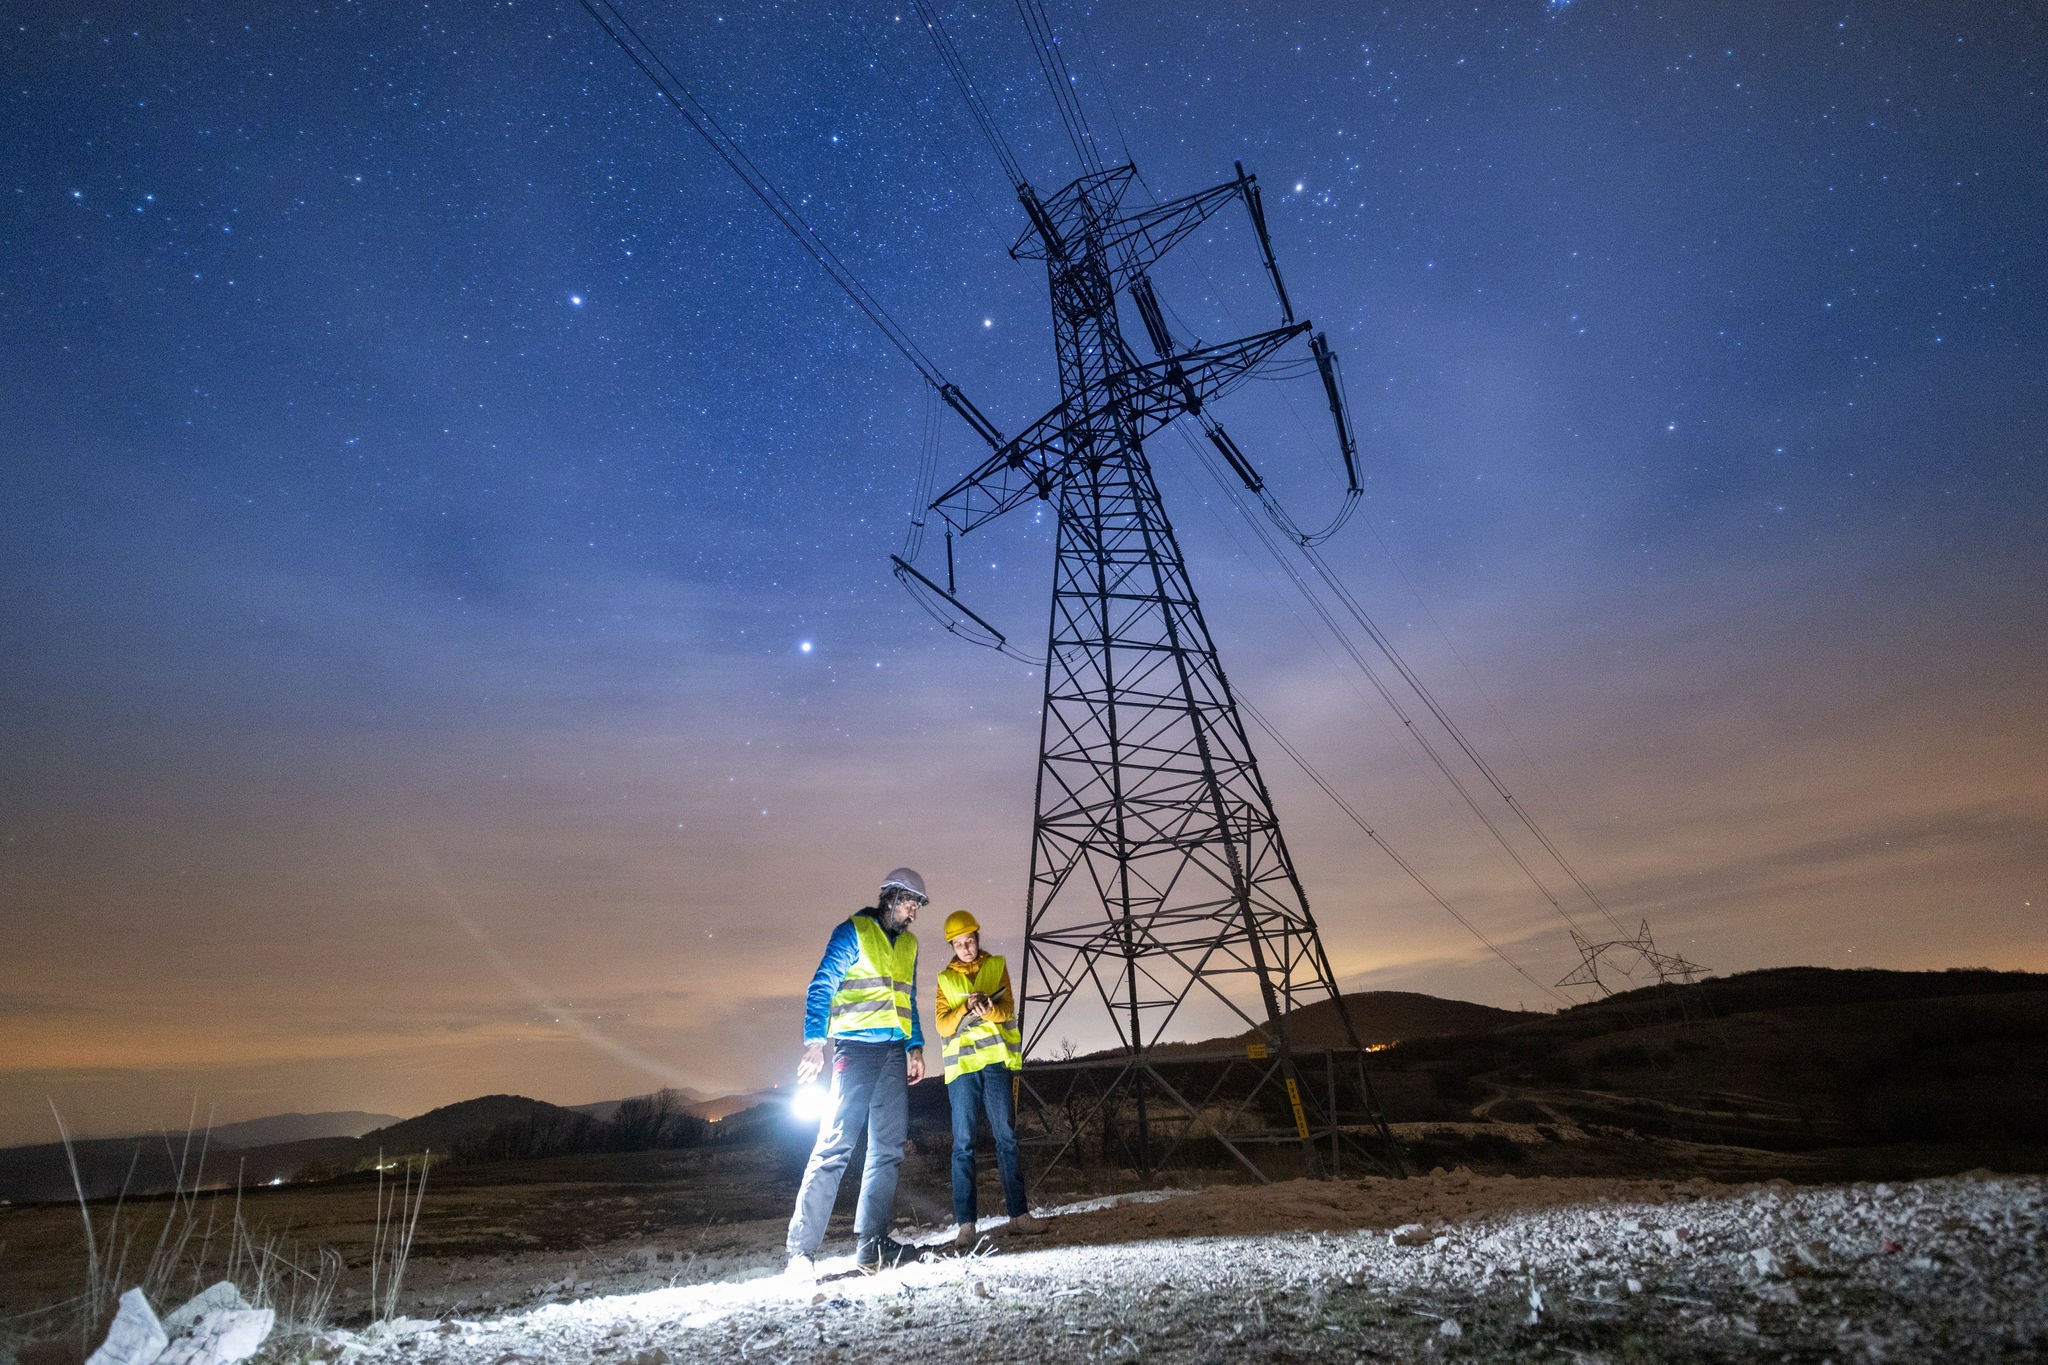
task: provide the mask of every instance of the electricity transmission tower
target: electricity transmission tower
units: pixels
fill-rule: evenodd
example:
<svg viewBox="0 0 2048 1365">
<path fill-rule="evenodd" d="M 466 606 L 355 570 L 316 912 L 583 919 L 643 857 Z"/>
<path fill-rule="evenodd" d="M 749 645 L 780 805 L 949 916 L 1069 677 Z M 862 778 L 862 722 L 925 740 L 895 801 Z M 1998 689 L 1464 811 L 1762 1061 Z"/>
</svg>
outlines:
<svg viewBox="0 0 2048 1365">
<path fill-rule="evenodd" d="M 1335 357 L 1324 337 L 1295 319 L 1271 248 L 1257 186 L 1240 164 L 1234 179 L 1169 203 L 1129 207 L 1135 167 L 1102 168 L 1082 119 L 1075 149 L 1089 172 L 1043 201 L 1025 179 L 930 4 L 917 6 L 1031 220 L 1011 255 L 1045 262 L 1049 278 L 1062 401 L 1018 436 L 1006 438 L 942 372 L 610 0 L 580 0 L 593 19 L 866 317 L 994 452 L 929 506 L 947 525 L 947 588 L 897 558 L 897 575 L 925 600 L 940 599 L 1002 647 L 1008 642 L 952 596 L 951 542 L 1035 498 L 1056 504 L 1058 524 L 1022 979 L 1027 1052 L 1038 1051 L 1070 1006 L 1093 999 L 1108 1014 L 1122 1048 L 1084 1100 L 1108 1127 L 1133 1113 L 1132 1164 L 1149 1175 L 1191 1136 L 1210 1138 L 1263 1179 L 1245 1146 L 1262 1140 L 1298 1144 L 1308 1173 L 1322 1173 L 1321 1142 L 1336 1160 L 1347 1129 L 1377 1138 L 1368 1158 L 1401 1169 L 1332 972 L 1144 452 L 1146 439 L 1187 417 L 1289 533 L 1308 546 L 1340 525 L 1359 497 L 1355 458 Z M 1301 535 L 1207 407 L 1305 335 L 1321 375 L 1349 476 L 1343 511 L 1322 533 Z M 1284 323 L 1221 345 L 1182 347 L 1167 329 L 1150 270 L 1211 215 L 1236 201 L 1248 208 Z M 1259 1039 L 1229 1064 L 1176 1068 L 1159 1052 L 1177 1015 L 1198 989 L 1229 1006 Z M 1327 1001 L 1349 1048 L 1325 1052 L 1321 1091 L 1305 1084 L 1287 1019 L 1292 1010 Z M 1063 117 L 1080 119 L 1041 5 L 1021 0 Z M 1134 307 L 1156 358 L 1142 361 L 1123 337 L 1120 299 Z M 1340 1122 L 1345 1084 L 1360 1122 Z M 1248 1007 L 1230 991 L 1249 982 L 1256 1001 Z M 1176 1130 L 1162 1147 L 1154 1127 Z"/>
<path fill-rule="evenodd" d="M 1036 1055 L 1066 1013 L 1097 1005 L 1113 1023 L 1121 1047 L 1087 1091 L 1087 1104 L 1120 1117 L 1131 1163 L 1147 1173 L 1189 1137 L 1214 1139 L 1263 1180 L 1248 1143 L 1298 1144 L 1307 1173 L 1322 1174 L 1322 1148 L 1337 1153 L 1339 1069 L 1333 1052 L 1316 1078 L 1303 1075 L 1287 1016 L 1302 1005 L 1328 1000 L 1348 1039 L 1343 1079 L 1381 1162 L 1395 1151 L 1363 1068 L 1363 1051 L 1350 1021 L 1145 453 L 1146 441 L 1180 418 L 1191 418 L 1254 493 L 1261 481 L 1208 408 L 1312 327 L 1295 319 L 1270 246 L 1258 189 L 1240 165 L 1234 179 L 1177 200 L 1139 208 L 1126 203 L 1137 176 L 1131 165 L 1088 173 L 1044 200 L 1019 186 L 1031 223 L 1010 254 L 1046 264 L 1062 388 L 1060 405 L 1006 441 L 949 385 L 940 392 L 996 449 L 976 468 L 930 502 L 953 540 L 1034 499 L 1053 503 L 1058 515 L 1021 992 L 1028 1053 Z M 1150 275 L 1155 264 L 1208 217 L 1236 201 L 1248 209 L 1283 316 L 1282 326 L 1218 345 L 1184 349 L 1169 332 Z M 1264 1040 L 1176 1085 L 1158 1050 L 1184 1005 L 1197 994 L 1222 1001 Z M 1310 337 L 1356 497 L 1355 458 L 1333 353 L 1318 333 Z M 1129 299 L 1150 340 L 1153 359 L 1136 355 L 1124 335 L 1118 300 Z M 965 612 L 951 594 L 899 558 L 898 577 Z"/>
</svg>

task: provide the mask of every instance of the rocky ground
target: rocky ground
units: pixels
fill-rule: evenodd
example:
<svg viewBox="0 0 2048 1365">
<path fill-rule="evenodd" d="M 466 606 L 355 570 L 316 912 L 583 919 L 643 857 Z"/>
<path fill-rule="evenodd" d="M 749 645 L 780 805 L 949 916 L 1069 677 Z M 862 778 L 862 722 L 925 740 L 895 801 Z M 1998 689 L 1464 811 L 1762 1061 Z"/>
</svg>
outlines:
<svg viewBox="0 0 2048 1365">
<path fill-rule="evenodd" d="M 779 1274 L 781 1220 L 759 1219 L 587 1250 L 421 1260 L 407 1272 L 409 1318 L 365 1333 L 330 1332 L 317 1351 L 354 1360 L 452 1365 L 661 1365 L 665 1361 L 1257 1360 L 1722 1361 L 2048 1361 L 2048 1178 L 1981 1175 L 1911 1182 L 1820 1186 L 1484 1176 L 1439 1171 L 1425 1177 L 1314 1182 L 1134 1195 L 1061 1207 L 1050 1236 L 1006 1239 L 993 1219 L 978 1252 L 942 1254 L 870 1279 L 852 1271 L 849 1247 L 801 1284 Z"/>
</svg>

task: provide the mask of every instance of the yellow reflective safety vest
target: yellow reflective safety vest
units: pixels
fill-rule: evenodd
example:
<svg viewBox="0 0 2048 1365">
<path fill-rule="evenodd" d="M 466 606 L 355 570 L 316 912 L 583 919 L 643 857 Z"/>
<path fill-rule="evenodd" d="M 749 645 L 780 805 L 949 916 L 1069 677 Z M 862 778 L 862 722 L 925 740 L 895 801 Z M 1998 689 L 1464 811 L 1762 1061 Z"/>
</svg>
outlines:
<svg viewBox="0 0 2048 1365">
<path fill-rule="evenodd" d="M 907 1041 L 912 1035 L 914 980 L 918 946 L 914 935 L 907 930 L 897 935 L 893 945 L 875 915 L 857 914 L 850 917 L 856 936 L 859 957 L 848 967 L 830 1002 L 827 1035 L 833 1036 L 873 1029 L 893 1030 Z"/>
<path fill-rule="evenodd" d="M 1014 1072 L 1022 1069 L 1021 1031 L 1014 1016 L 1008 1021 L 999 1022 L 963 1015 L 954 1034 L 941 1040 L 946 1083 L 999 1062 Z M 939 972 L 936 983 L 939 1002 L 949 1011 L 961 1006 L 969 995 L 977 993 L 995 997 L 1005 978 L 1004 958 L 995 954 L 983 957 L 971 978 L 959 971 L 955 962 Z"/>
</svg>

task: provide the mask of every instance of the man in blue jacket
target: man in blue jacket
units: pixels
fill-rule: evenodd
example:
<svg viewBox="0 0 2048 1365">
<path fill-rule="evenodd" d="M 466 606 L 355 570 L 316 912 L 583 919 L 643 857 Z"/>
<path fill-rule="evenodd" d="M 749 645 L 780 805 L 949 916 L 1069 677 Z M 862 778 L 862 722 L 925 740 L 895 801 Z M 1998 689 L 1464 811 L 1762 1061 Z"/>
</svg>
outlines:
<svg viewBox="0 0 2048 1365">
<path fill-rule="evenodd" d="M 896 868 L 883 879 L 875 907 L 861 909 L 835 927 L 808 990 L 805 1019 L 805 1051 L 796 1076 L 800 1085 L 814 1081 L 823 1070 L 828 1039 L 833 1047 L 830 1113 L 822 1124 L 801 1183 L 786 1240 L 789 1274 L 814 1277 L 815 1262 L 842 1178 L 863 1125 L 869 1140 L 855 1220 L 857 1266 L 870 1274 L 898 1263 L 909 1249 L 887 1235 L 907 1130 L 907 1090 L 924 1076 L 923 1041 L 916 1005 L 916 938 L 908 931 L 928 899 L 922 877 L 911 868 Z"/>
</svg>

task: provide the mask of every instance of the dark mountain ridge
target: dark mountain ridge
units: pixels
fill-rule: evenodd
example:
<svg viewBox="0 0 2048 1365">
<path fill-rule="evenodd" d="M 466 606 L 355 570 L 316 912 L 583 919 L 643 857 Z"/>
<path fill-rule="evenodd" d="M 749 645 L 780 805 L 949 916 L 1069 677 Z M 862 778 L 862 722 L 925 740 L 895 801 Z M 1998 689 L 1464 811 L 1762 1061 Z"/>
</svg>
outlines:
<svg viewBox="0 0 2048 1365">
<path fill-rule="evenodd" d="M 2005 1143 L 2015 1170 L 2048 1159 L 2048 974 L 1967 969 L 1917 972 L 1791 967 L 1631 991 L 1544 1016 L 1405 992 L 1360 992 L 1341 998 L 1363 1043 L 1378 1045 L 1370 1066 L 1387 1119 L 1411 1134 L 1436 1124 L 1494 1132 L 1540 1131 L 1704 1143 L 1782 1153 L 1865 1148 L 1887 1144 Z M 195 1182 L 214 1188 L 341 1174 L 392 1157 L 428 1151 L 486 1160 L 601 1147 L 608 1124 L 589 1111 L 618 1111 L 640 1097 L 571 1109 L 520 1096 L 492 1094 L 363 1132 L 238 1148 L 207 1142 L 203 1172 L 196 1166 L 204 1135 L 92 1140 L 72 1144 L 86 1197 L 142 1196 Z M 60 1143 L 0 1150 L 0 1200 L 22 1202 L 74 1198 L 70 1161 Z M 1295 1047 L 1308 1053 L 1346 1045 L 1336 1003 L 1324 1001 L 1289 1016 Z M 772 1091 L 688 1100 L 680 1109 L 700 1121 L 728 1119 L 779 1097 Z M 1242 1056 L 1249 1032 L 1168 1049 L 1177 1058 Z M 919 1087 L 919 1104 L 944 1103 L 936 1078 Z"/>
<path fill-rule="evenodd" d="M 1285 1016 L 1291 1044 L 1298 1052 L 1348 1048 L 1350 1044 L 1338 1009 L 1340 1001 L 1361 1044 L 1371 1047 L 1413 1038 L 1484 1033 L 1550 1016 L 1401 991 L 1368 991 L 1341 995 L 1338 1001 L 1322 1000 L 1298 1008 Z M 1197 1041 L 1165 1043 L 1153 1049 L 1158 1056 L 1178 1058 L 1236 1054 L 1260 1039 L 1260 1030 L 1248 1029 L 1233 1035 Z M 1115 1055 L 1113 1049 L 1087 1055 L 1091 1059 Z"/>
</svg>

